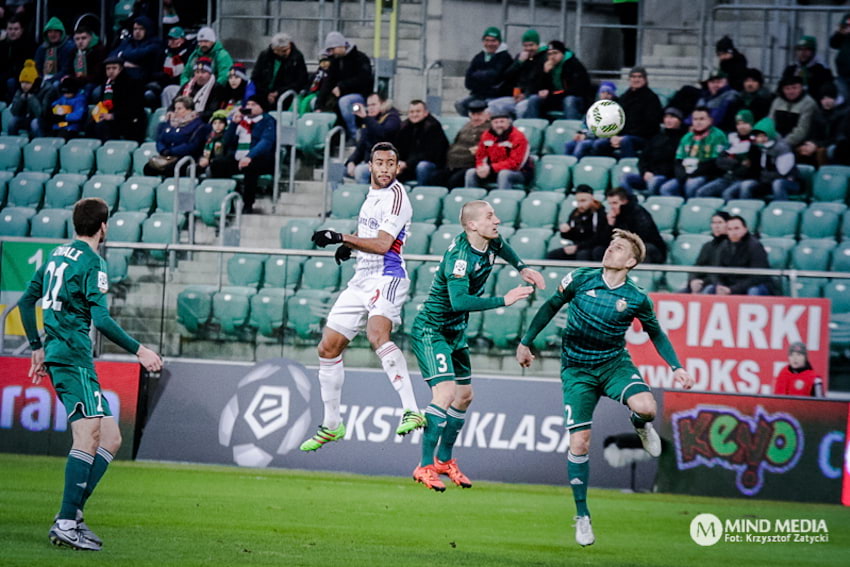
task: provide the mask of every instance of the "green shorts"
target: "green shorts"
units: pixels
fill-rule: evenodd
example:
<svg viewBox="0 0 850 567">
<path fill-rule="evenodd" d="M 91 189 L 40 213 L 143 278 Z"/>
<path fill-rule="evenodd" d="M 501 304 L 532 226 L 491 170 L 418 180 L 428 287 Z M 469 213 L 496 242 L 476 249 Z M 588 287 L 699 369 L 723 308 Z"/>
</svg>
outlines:
<svg viewBox="0 0 850 567">
<path fill-rule="evenodd" d="M 652 391 L 642 378 L 638 370 L 634 365 L 628 353 L 624 350 L 622 354 L 614 359 L 595 368 L 575 367 L 563 367 L 561 375 L 565 416 L 565 426 L 567 430 L 577 430 L 591 428 L 593 412 L 602 394 L 623 404 L 627 403 L 628 398 L 637 393 Z"/>
<path fill-rule="evenodd" d="M 55 390 L 66 409 L 69 423 L 84 418 L 103 417 L 112 416 L 108 401 L 103 395 L 96 373 L 91 369 L 83 367 L 51 364 L 46 365 Z"/>
<path fill-rule="evenodd" d="M 471 369 L 468 345 L 466 339 L 465 330 L 445 332 L 426 326 L 421 326 L 414 324 L 411 334 L 413 338 L 411 346 L 423 377 L 430 387 L 442 382 L 453 380 L 458 384 L 471 384 Z"/>
</svg>

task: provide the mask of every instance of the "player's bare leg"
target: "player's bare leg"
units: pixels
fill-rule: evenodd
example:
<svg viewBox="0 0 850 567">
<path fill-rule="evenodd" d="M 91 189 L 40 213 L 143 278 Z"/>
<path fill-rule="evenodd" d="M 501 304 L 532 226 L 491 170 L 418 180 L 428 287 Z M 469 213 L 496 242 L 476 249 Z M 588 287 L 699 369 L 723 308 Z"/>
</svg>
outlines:
<svg viewBox="0 0 850 567">
<path fill-rule="evenodd" d="M 627 400 L 627 405 L 632 411 L 631 420 L 636 432 L 640 438 L 644 449 L 653 457 L 659 457 L 662 451 L 661 438 L 655 430 L 651 422 L 655 418 L 657 407 L 655 400 L 651 393 L 644 391 L 631 396 Z"/>
<path fill-rule="evenodd" d="M 303 443 L 300 448 L 303 451 L 315 451 L 328 442 L 337 441 L 344 438 L 346 432 L 340 410 L 342 388 L 344 381 L 344 369 L 342 354 L 349 342 L 346 336 L 326 326 L 323 330 L 323 336 L 318 346 L 319 366 L 318 376 L 324 408 L 324 415 L 322 423 L 319 427 L 317 433 Z"/>
<path fill-rule="evenodd" d="M 592 545 L 595 541 L 586 499 L 589 476 L 589 451 L 591 435 L 591 430 L 589 428 L 576 431 L 570 431 L 570 447 L 568 455 L 568 476 L 576 505 L 575 530 L 576 543 L 582 546 Z"/>
</svg>

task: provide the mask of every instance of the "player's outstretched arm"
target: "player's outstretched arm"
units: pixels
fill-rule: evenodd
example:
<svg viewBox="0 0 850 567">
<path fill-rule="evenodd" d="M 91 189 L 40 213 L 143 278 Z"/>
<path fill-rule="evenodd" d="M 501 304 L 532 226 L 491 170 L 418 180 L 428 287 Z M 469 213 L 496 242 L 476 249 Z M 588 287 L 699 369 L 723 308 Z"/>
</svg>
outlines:
<svg viewBox="0 0 850 567">
<path fill-rule="evenodd" d="M 545 281 L 542 275 L 538 271 L 531 268 L 526 267 L 519 272 L 523 280 L 524 281 L 540 289 L 545 289 Z"/>
<path fill-rule="evenodd" d="M 506 293 L 504 297 L 504 302 L 505 306 L 509 306 L 520 300 L 527 298 L 533 293 L 534 289 L 532 286 L 517 286 Z"/>
<path fill-rule="evenodd" d="M 162 361 L 158 354 L 143 345 L 140 345 L 136 353 L 140 363 L 144 368 L 150 372 L 157 372 L 161 370 L 162 366 Z"/>
</svg>

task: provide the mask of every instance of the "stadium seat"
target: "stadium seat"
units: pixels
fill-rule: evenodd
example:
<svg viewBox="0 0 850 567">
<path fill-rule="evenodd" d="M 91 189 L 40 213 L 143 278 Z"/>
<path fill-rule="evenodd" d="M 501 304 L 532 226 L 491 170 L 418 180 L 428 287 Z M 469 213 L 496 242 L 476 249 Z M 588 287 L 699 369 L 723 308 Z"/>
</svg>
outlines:
<svg viewBox="0 0 850 567">
<path fill-rule="evenodd" d="M 157 136 L 157 131 L 160 123 L 164 121 L 167 109 L 161 106 L 153 111 L 148 120 L 146 136 L 146 142 L 155 141 Z"/>
<path fill-rule="evenodd" d="M 31 220 L 36 215 L 36 209 L 29 207 L 10 206 L 3 209 L 0 213 L 0 236 L 8 236 L 23 237 L 29 235 Z"/>
<path fill-rule="evenodd" d="M 286 327 L 292 330 L 298 339 L 314 341 L 321 333 L 323 323 L 329 311 L 332 294 L 326 291 L 315 289 L 301 289 L 287 300 L 287 310 Z"/>
<path fill-rule="evenodd" d="M 321 223 L 321 220 L 317 218 L 300 218 L 294 217 L 287 220 L 286 224 L 280 228 L 280 246 L 284 249 L 290 249 L 309 250 L 315 248 L 311 239 L 313 234 Z"/>
<path fill-rule="evenodd" d="M 813 189 L 814 178 L 816 170 L 815 166 L 797 163 L 796 165 L 800 178 L 801 183 L 803 190 L 800 194 L 790 196 L 790 200 L 808 200 L 812 193 Z"/>
<path fill-rule="evenodd" d="M 23 154 L 24 170 L 26 171 L 47 173 L 51 175 L 56 171 L 58 163 L 58 158 L 59 146 L 54 143 L 50 143 L 44 138 L 36 138 L 23 148 Z"/>
<path fill-rule="evenodd" d="M 442 200 L 448 192 L 448 188 L 437 186 L 417 186 L 410 192 L 409 197 L 413 212 L 412 221 L 422 223 L 435 223 L 441 218 Z"/>
<path fill-rule="evenodd" d="M 831 314 L 839 314 L 850 313 L 850 279 L 835 279 L 824 285 L 822 291 L 823 297 L 831 300 Z"/>
<path fill-rule="evenodd" d="M 682 234 L 677 237 L 674 242 L 672 247 L 670 247 L 670 252 L 672 263 L 678 265 L 694 265 L 704 244 L 712 240 L 711 235 L 695 234 Z"/>
<path fill-rule="evenodd" d="M 532 186 L 534 191 L 551 191 L 564 192 L 570 186 L 571 176 L 571 166 L 567 161 L 560 160 L 546 159 L 553 156 L 545 156 L 536 164 L 535 171 L 535 178 Z"/>
<path fill-rule="evenodd" d="M 671 232 L 676 228 L 679 206 L 667 201 L 659 199 L 651 200 L 646 201 L 644 205 L 654 220 L 657 227 L 660 232 Z"/>
<path fill-rule="evenodd" d="M 431 235 L 428 254 L 442 256 L 457 235 L 464 230 L 459 224 L 443 224 L 434 231 Z"/>
<path fill-rule="evenodd" d="M 542 145 L 545 131 L 549 124 L 548 120 L 540 118 L 524 118 L 513 121 L 513 125 L 518 130 L 524 134 L 529 143 L 530 150 L 531 154 L 536 155 L 541 153 Z"/>
<path fill-rule="evenodd" d="M 546 247 L 547 252 L 560 248 L 567 246 L 571 241 L 567 239 L 562 238 L 559 232 L 556 231 L 549 239 L 547 242 Z"/>
<path fill-rule="evenodd" d="M 565 198 L 558 193 L 536 193 L 532 192 L 520 203 L 519 220 L 519 228 L 543 228 L 550 229 L 554 228 L 558 213 L 558 207 Z"/>
<path fill-rule="evenodd" d="M 177 295 L 177 322 L 183 326 L 192 335 L 202 334 L 210 320 L 212 312 L 212 295 L 216 290 L 215 286 L 195 285 L 187 287 Z"/>
<path fill-rule="evenodd" d="M 73 206 L 79 200 L 81 193 L 81 186 L 86 180 L 86 176 L 79 174 L 61 173 L 54 176 L 45 183 L 44 204 L 44 208 L 65 208 Z"/>
<path fill-rule="evenodd" d="M 169 213 L 154 213 L 144 221 L 142 225 L 142 242 L 154 244 L 171 244 L 173 241 L 173 216 Z M 165 252 L 158 250 L 152 250 L 148 252 L 152 258 L 161 260 L 165 258 Z"/>
<path fill-rule="evenodd" d="M 546 245 L 552 234 L 552 230 L 541 228 L 521 228 L 512 235 L 509 241 L 511 246 L 519 256 L 525 261 L 540 259 L 544 259 L 546 255 Z"/>
<path fill-rule="evenodd" d="M 443 128 L 445 134 L 450 144 L 452 144 L 456 138 L 457 134 L 468 121 L 468 118 L 460 116 L 453 116 L 440 116 L 439 120 Z"/>
<path fill-rule="evenodd" d="M 648 292 L 652 292 L 658 290 L 658 283 L 662 273 L 649 270 L 641 270 L 633 270 L 628 273 L 628 277 L 634 281 L 641 288 Z"/>
<path fill-rule="evenodd" d="M 638 166 L 638 158 L 620 158 L 616 165 L 612 168 L 611 175 L 611 181 L 612 185 L 616 186 L 620 185 L 623 175 L 628 174 L 639 173 Z"/>
<path fill-rule="evenodd" d="M 242 334 L 249 319 L 250 307 L 250 298 L 255 294 L 256 290 L 250 287 L 228 286 L 213 294 L 212 303 L 212 322 L 218 324 L 222 333 L 232 336 Z"/>
<path fill-rule="evenodd" d="M 144 168 L 152 156 L 157 154 L 156 146 L 156 142 L 145 142 L 139 147 L 133 150 L 132 157 L 132 170 L 135 175 L 144 175 Z"/>
<path fill-rule="evenodd" d="M 226 268 L 229 284 L 233 286 L 259 288 L 263 281 L 264 264 L 268 258 L 266 255 L 254 254 L 235 254 L 228 259 Z"/>
<path fill-rule="evenodd" d="M 405 255 L 412 254 L 428 254 L 431 235 L 436 229 L 435 225 L 424 222 L 415 222 L 411 224 L 410 232 L 404 245 L 403 251 Z"/>
<path fill-rule="evenodd" d="M 95 175 L 83 184 L 82 198 L 101 198 L 106 202 L 109 208 L 110 212 L 115 211 L 118 203 L 118 189 L 119 181 L 103 176 Z"/>
<path fill-rule="evenodd" d="M 518 201 L 511 198 L 507 198 L 493 193 L 497 193 L 497 190 L 493 190 L 486 196 L 484 200 L 490 203 L 496 215 L 500 220 L 502 226 L 514 227 L 517 220 L 519 205 Z"/>
<path fill-rule="evenodd" d="M 331 130 L 337 119 L 336 113 L 315 112 L 305 113 L 305 114 L 298 119 L 297 132 L 297 147 L 304 155 L 316 161 L 320 161 L 323 157 L 326 134 Z"/>
<path fill-rule="evenodd" d="M 850 273 L 850 240 L 844 240 L 841 244 L 836 247 L 833 251 L 831 267 L 831 271 L 838 272 L 845 272 Z"/>
<path fill-rule="evenodd" d="M 368 189 L 353 186 L 341 185 L 332 193 L 331 200 L 331 216 L 335 218 L 351 219 L 358 217 L 360 208 L 365 200 Z"/>
<path fill-rule="evenodd" d="M 554 121 L 545 129 L 543 154 L 564 154 L 566 143 L 574 138 L 576 133 L 583 128 L 582 120 L 566 120 L 563 119 Z"/>
<path fill-rule="evenodd" d="M 789 255 L 792 248 L 796 246 L 796 242 L 793 238 L 777 237 L 767 237 L 760 240 L 767 253 L 770 268 L 775 269 L 784 269 L 788 267 Z"/>
<path fill-rule="evenodd" d="M 761 213 L 765 206 L 765 201 L 758 199 L 734 199 L 727 202 L 722 210 L 727 212 L 731 215 L 736 216 L 740 216 L 745 219 L 748 228 L 750 232 L 757 232 Z"/>
<path fill-rule="evenodd" d="M 338 290 L 340 283 L 340 269 L 335 262 L 333 258 L 327 257 L 313 257 L 307 259 L 302 266 L 301 289 L 317 289 L 332 292 Z"/>
<path fill-rule="evenodd" d="M 427 295 L 429 292 L 434 279 L 434 276 L 439 267 L 439 263 L 435 262 L 427 262 L 416 268 L 415 283 L 414 289 L 410 290 L 412 295 Z"/>
<path fill-rule="evenodd" d="M 318 230 L 332 230 L 344 234 L 351 234 L 356 232 L 357 228 L 357 219 L 340 219 L 328 218 L 315 229 Z"/>
<path fill-rule="evenodd" d="M 128 180 L 121 184 L 118 189 L 118 211 L 136 211 L 148 214 L 153 210 L 155 202 L 155 187 L 148 184 Z"/>
<path fill-rule="evenodd" d="M 248 325 L 257 330 L 261 336 L 278 339 L 286 321 L 286 302 L 294 293 L 292 289 L 270 288 L 264 288 L 250 298 L 250 311 Z"/>
<path fill-rule="evenodd" d="M 107 272 L 110 285 L 116 285 L 123 281 L 128 277 L 129 269 L 129 263 L 132 256 L 132 249 L 122 249 L 110 248 L 106 250 L 104 257 L 107 265 Z"/>
<path fill-rule="evenodd" d="M 10 180 L 8 184 L 7 205 L 9 206 L 39 208 L 43 200 L 45 184 L 50 177 L 49 174 L 44 173 L 23 171 Z"/>
<path fill-rule="evenodd" d="M 710 221 L 715 212 L 723 205 L 723 199 L 703 198 L 692 198 L 680 207 L 677 228 L 677 233 L 710 234 Z"/>
<path fill-rule="evenodd" d="M 837 202 L 844 203 L 847 199 L 848 178 L 850 178 L 850 167 L 838 165 L 826 165 L 821 167 L 815 172 L 812 191 L 812 197 L 814 201 L 827 202 Z"/>
<path fill-rule="evenodd" d="M 805 203 L 793 201 L 774 201 L 765 208 L 761 213 L 759 228 L 759 232 L 762 237 L 796 238 L 800 222 L 801 213 L 806 207 Z"/>
<path fill-rule="evenodd" d="M 461 208 L 466 202 L 479 199 L 483 199 L 487 193 L 486 189 L 478 188 L 455 188 L 445 195 L 442 202 L 442 224 L 446 223 L 455 224 L 459 223 L 459 219 Z"/>
<path fill-rule="evenodd" d="M 162 183 L 157 186 L 155 191 L 156 195 L 156 212 L 172 212 L 174 209 L 175 193 L 177 186 L 173 178 L 167 178 Z M 196 185 L 195 181 L 189 178 L 179 178 L 180 192 L 187 192 L 194 191 Z"/>
<path fill-rule="evenodd" d="M 64 239 L 72 235 L 68 235 L 68 222 L 72 215 L 72 211 L 65 209 L 50 209 L 44 208 L 31 219 L 30 230 L 30 237 Z"/>
<path fill-rule="evenodd" d="M 16 172 L 20 169 L 22 161 L 22 149 L 25 143 L 24 138 L 16 136 L 5 136 L 0 136 L 0 171 Z"/>
<path fill-rule="evenodd" d="M 492 293 L 495 296 L 503 296 L 515 287 L 527 285 L 523 280 L 518 270 L 517 271 L 513 266 L 503 266 L 494 277 L 491 274 L 491 278 L 495 279 L 495 284 Z"/>
<path fill-rule="evenodd" d="M 513 350 L 519 341 L 523 317 L 523 311 L 518 304 L 508 307 L 501 307 L 484 312 L 480 336 L 491 342 L 496 349 L 503 350 Z"/>
<path fill-rule="evenodd" d="M 843 211 L 838 212 L 830 207 L 824 207 L 830 203 L 812 203 L 808 208 L 803 211 L 800 226 L 800 238 L 829 238 L 836 239 Z"/>
<path fill-rule="evenodd" d="M 787 293 L 795 297 L 808 298 L 817 298 L 822 297 L 824 287 L 829 281 L 825 278 L 820 278 L 798 277 L 793 284 L 789 286 Z"/>
<path fill-rule="evenodd" d="M 302 265 L 305 258 L 301 256 L 283 255 L 278 256 L 271 256 L 265 260 L 263 288 L 277 288 L 295 290 L 298 286 L 300 282 L 302 271 Z"/>
<path fill-rule="evenodd" d="M 572 182 L 574 187 L 583 184 L 589 185 L 595 191 L 605 191 L 609 188 L 610 182 L 610 172 L 612 167 L 616 164 L 616 159 L 609 157 L 603 157 L 592 156 L 583 158 L 572 168 Z"/>
<path fill-rule="evenodd" d="M 144 213 L 140 212 L 118 212 L 110 217 L 108 221 L 108 237 L 111 242 L 139 242 L 141 238 L 141 234 L 142 224 L 148 216 Z"/>
<path fill-rule="evenodd" d="M 132 157 L 132 153 L 138 145 L 134 142 L 122 141 L 109 141 L 95 151 L 97 174 L 110 174 L 126 176 L 130 172 Z"/>
<path fill-rule="evenodd" d="M 217 226 L 220 219 L 222 202 L 228 195 L 236 190 L 236 181 L 229 179 L 205 179 L 195 188 L 195 212 L 207 226 Z M 230 214 L 230 209 L 225 214 Z"/>
<path fill-rule="evenodd" d="M 812 270 L 825 271 L 829 269 L 832 252 L 836 245 L 834 241 L 827 239 L 802 239 L 798 243 L 791 251 L 790 267 L 794 269 L 803 270 Z"/>
<path fill-rule="evenodd" d="M 577 204 L 575 194 L 568 194 L 561 203 L 559 207 L 557 224 L 559 225 L 567 222 L 571 214 L 576 207 Z"/>
<path fill-rule="evenodd" d="M 76 139 L 71 141 L 59 149 L 59 155 L 60 173 L 67 173 L 82 174 L 87 176 L 91 174 L 95 164 L 95 151 L 100 145 L 100 140 L 90 140 L 98 144 L 87 143 L 89 139 Z"/>
<path fill-rule="evenodd" d="M 8 185 L 11 180 L 14 176 L 12 172 L 0 170 L 0 208 L 4 207 L 6 202 L 8 191 Z"/>
</svg>

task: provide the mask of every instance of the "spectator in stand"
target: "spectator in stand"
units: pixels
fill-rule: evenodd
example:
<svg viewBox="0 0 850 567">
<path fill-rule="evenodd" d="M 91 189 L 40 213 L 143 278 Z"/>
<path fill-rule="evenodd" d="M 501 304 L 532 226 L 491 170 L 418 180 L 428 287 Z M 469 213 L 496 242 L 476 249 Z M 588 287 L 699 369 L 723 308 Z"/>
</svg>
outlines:
<svg viewBox="0 0 850 567">
<path fill-rule="evenodd" d="M 681 140 L 675 156 L 675 178 L 667 181 L 661 185 L 659 190 L 661 195 L 672 196 L 678 195 L 687 198 L 693 197 L 702 186 L 720 176 L 721 172 L 717 166 L 716 159 L 727 147 L 727 137 L 722 131 L 712 125 L 712 120 L 708 109 L 704 107 L 696 107 L 691 116 L 691 129 Z"/>
<path fill-rule="evenodd" d="M 791 76 L 780 80 L 778 96 L 771 105 L 769 117 L 773 119 L 778 135 L 793 148 L 805 141 L 808 137 L 814 116 L 817 111 L 817 104 L 814 99 L 804 92 L 802 78 L 795 76 Z"/>
<path fill-rule="evenodd" d="M 276 136 L 276 120 L 264 110 L 264 98 L 256 94 L 249 97 L 244 109 L 245 113 L 241 109 L 234 114 L 224 136 L 224 156 L 210 162 L 211 176 L 217 178 L 229 178 L 238 173 L 244 174 L 244 181 L 240 190 L 244 203 L 243 211 L 249 214 L 253 212 L 258 179 L 260 175 L 273 173 L 274 169 Z"/>
<path fill-rule="evenodd" d="M 717 68 L 708 78 L 700 98 L 697 102 L 697 106 L 708 108 L 711 115 L 713 124 L 724 132 L 729 132 L 735 128 L 735 108 L 739 106 L 739 94 L 730 86 L 725 72 Z"/>
<path fill-rule="evenodd" d="M 639 158 L 638 165 L 638 173 L 626 173 L 620 181 L 621 186 L 625 188 L 632 196 L 637 192 L 644 192 L 648 195 L 657 195 L 662 184 L 675 177 L 675 156 L 680 142 L 686 131 L 683 125 L 683 116 L 680 110 L 669 106 L 664 112 L 663 127 L 661 131 L 650 139 Z"/>
<path fill-rule="evenodd" d="M 611 155 L 618 151 L 620 157 L 636 157 L 646 144 L 659 130 L 659 126 L 663 118 L 663 109 L 657 95 L 649 88 L 645 67 L 633 67 L 629 74 L 629 89 L 620 97 L 619 102 L 627 118 L 625 126 L 619 135 L 608 138 L 601 138 L 594 142 L 594 155 Z"/>
<path fill-rule="evenodd" d="M 491 119 L 490 128 L 482 134 L 477 150 L 475 167 L 466 171 L 465 180 L 465 187 L 480 187 L 487 183 L 496 183 L 498 189 L 511 189 L 516 185 L 526 186 L 532 180 L 534 166 L 530 154 L 529 144 L 524 134 L 512 126 L 513 117 L 508 109 L 496 108 L 490 110 Z"/>
<path fill-rule="evenodd" d="M 573 139 L 565 144 L 565 154 L 573 156 L 580 160 L 583 157 L 592 153 L 593 145 L 597 138 L 587 127 L 586 120 L 583 120 L 582 128 L 574 135 Z M 597 92 L 597 100 L 610 100 L 617 101 L 615 83 L 606 81 L 601 83 Z"/>
<path fill-rule="evenodd" d="M 835 78 L 835 83 L 842 98 L 846 101 L 850 101 L 850 13 L 846 13 L 842 18 L 837 29 L 830 38 L 829 43 L 830 48 L 838 50 L 835 60 L 837 75 Z"/>
<path fill-rule="evenodd" d="M 326 111 L 325 107 L 317 105 L 317 98 L 328 78 L 328 73 L 330 66 L 330 57 L 326 52 L 322 52 L 319 57 L 317 70 L 310 79 L 308 88 L 300 100 L 298 110 L 299 116 L 307 112 L 316 111 Z M 336 97 L 330 95 L 323 103 L 330 106 L 327 110 L 334 111 L 336 104 Z"/>
<path fill-rule="evenodd" d="M 87 107 L 84 93 L 79 87 L 76 80 L 70 76 L 66 76 L 60 83 L 58 97 L 50 103 L 50 125 L 51 135 L 62 137 L 67 140 L 81 136 L 86 121 Z"/>
<path fill-rule="evenodd" d="M 18 16 L 13 16 L 8 19 L 6 26 L 6 37 L 0 40 L 0 100 L 9 101 L 16 92 L 18 76 L 23 69 L 25 61 L 34 57 L 36 46 L 29 36 L 24 33 L 24 24 Z"/>
<path fill-rule="evenodd" d="M 602 203 L 593 197 L 593 191 L 590 186 L 582 184 L 576 187 L 575 192 L 576 206 L 571 213 L 566 223 L 562 223 L 559 228 L 561 237 L 572 241 L 568 245 L 547 252 L 547 259 L 562 260 L 600 261 L 611 239 L 611 229 Z"/>
<path fill-rule="evenodd" d="M 726 225 L 727 233 L 727 240 L 720 245 L 717 252 L 717 266 L 729 268 L 769 268 L 768 257 L 764 248 L 758 239 L 749 232 L 745 221 L 742 217 L 735 215 L 729 218 Z M 720 273 L 710 275 L 705 279 L 706 284 L 702 292 L 706 294 L 727 295 L 755 295 L 764 296 L 773 294 L 772 283 L 770 277 L 745 274 Z"/>
<path fill-rule="evenodd" d="M 138 81 L 125 72 L 123 62 L 119 57 L 109 57 L 104 61 L 106 81 L 103 86 L 100 104 L 93 110 L 94 126 L 94 135 L 103 141 L 114 139 L 124 139 L 133 140 L 141 143 L 145 138 L 147 120 L 144 105 L 143 85 Z"/>
<path fill-rule="evenodd" d="M 764 85 L 764 81 L 763 74 L 758 69 L 750 68 L 746 70 L 743 82 L 743 89 L 740 93 L 738 102 L 739 106 L 738 110 L 746 109 L 752 112 L 754 120 L 757 121 L 768 116 L 774 96 Z"/>
<path fill-rule="evenodd" d="M 348 176 L 353 177 L 357 183 L 369 184 L 371 179 L 368 162 L 371 150 L 376 143 L 383 142 L 394 143 L 402 124 L 399 111 L 394 107 L 392 101 L 387 99 L 378 93 L 371 93 L 367 99 L 365 108 L 359 107 L 355 112 L 358 129 L 355 149 L 345 162 Z"/>
<path fill-rule="evenodd" d="M 103 63 L 106 53 L 99 37 L 86 27 L 79 27 L 75 31 L 73 37 L 76 48 L 73 59 L 73 73 L 86 94 L 87 102 L 91 103 L 96 102 L 95 89 L 104 82 L 104 74 Z"/>
<path fill-rule="evenodd" d="M 286 91 L 294 90 L 297 94 L 308 86 L 308 74 L 303 54 L 298 50 L 288 33 L 276 33 L 271 39 L 269 47 L 260 53 L 255 64 L 251 75 L 251 79 L 260 95 L 266 97 L 268 108 L 276 108 L 277 98 Z"/>
<path fill-rule="evenodd" d="M 522 36 L 522 49 L 506 72 L 505 81 L 513 90 L 510 100 L 498 102 L 497 104 L 514 104 L 516 115 L 521 118 L 539 118 L 529 107 L 530 103 L 537 97 L 543 75 L 543 68 L 547 58 L 547 47 L 541 47 L 539 33 L 532 28 L 524 32 Z M 537 108 L 539 109 L 539 103 L 535 103 Z"/>
<path fill-rule="evenodd" d="M 212 72 L 215 76 L 218 83 L 222 85 L 227 82 L 228 72 L 233 64 L 233 59 L 229 53 L 217 39 L 215 32 L 211 27 L 204 26 L 198 32 L 196 38 L 197 45 L 187 61 L 181 79 L 181 85 L 184 85 L 192 79 L 196 60 L 202 57 L 208 58 L 211 62 Z M 165 96 L 165 90 L 162 95 Z"/>
<path fill-rule="evenodd" d="M 840 97 L 836 85 L 830 84 L 822 88 L 818 111 L 814 115 L 808 138 L 796 148 L 797 162 L 813 166 L 817 168 L 832 161 L 835 150 L 836 144 L 845 137 L 849 125 L 847 122 L 850 115 L 850 104 Z"/>
<path fill-rule="evenodd" d="M 75 49 L 74 41 L 67 37 L 65 27 L 58 18 L 53 17 L 48 20 L 43 29 L 44 41 L 36 50 L 35 55 L 36 68 L 45 86 L 57 86 L 62 78 L 71 74 L 73 56 Z"/>
<path fill-rule="evenodd" d="M 743 88 L 743 84 L 747 71 L 747 60 L 745 56 L 736 49 L 732 39 L 728 36 L 723 36 L 716 44 L 716 55 L 718 59 L 719 70 L 725 74 L 732 89 L 740 92 Z"/>
<path fill-rule="evenodd" d="M 157 154 L 172 159 L 164 169 L 153 169 L 149 163 L 144 167 L 144 174 L 150 176 L 173 176 L 176 163 L 182 157 L 191 156 L 197 160 L 201 157 L 208 133 L 209 127 L 194 109 L 194 102 L 190 97 L 179 96 L 174 101 L 174 110 L 168 113 L 165 120 L 159 124 L 156 136 Z"/>
<path fill-rule="evenodd" d="M 727 222 L 731 215 L 725 211 L 718 211 L 711 217 L 710 226 L 712 239 L 701 246 L 700 252 L 694 264 L 695 267 L 704 266 L 715 267 L 719 265 L 718 258 L 718 253 L 721 247 L 728 239 L 726 234 L 727 230 Z M 709 276 L 704 273 L 691 273 L 686 288 L 678 291 L 681 293 L 701 293 L 704 289 L 706 280 Z"/>
<path fill-rule="evenodd" d="M 541 83 L 541 89 L 538 93 L 538 99 L 530 99 L 528 107 L 530 113 L 537 116 L 545 116 L 550 112 L 563 112 L 564 119 L 582 119 L 592 93 L 589 76 L 585 67 L 573 52 L 567 48 L 563 42 L 555 40 L 549 43 L 547 54 L 547 59 L 543 67 L 543 75 Z"/>
<path fill-rule="evenodd" d="M 425 102 L 418 100 L 411 100 L 406 118 L 396 136 L 399 158 L 397 179 L 403 182 L 414 180 L 420 185 L 434 185 L 443 178 L 447 151 L 449 144 L 441 124 L 429 111 Z"/>
<path fill-rule="evenodd" d="M 195 43 L 186 38 L 185 30 L 179 26 L 174 26 L 168 33 L 166 40 L 168 41 L 164 53 L 161 70 L 153 74 L 153 78 L 163 90 L 170 85 L 179 85 L 187 63 L 191 54 L 196 48 Z"/>
<path fill-rule="evenodd" d="M 768 198 L 777 201 L 788 200 L 789 196 L 798 194 L 802 190 L 793 149 L 784 141 L 778 138 L 772 119 L 765 118 L 754 125 L 752 132 L 753 140 L 745 161 L 749 168 L 746 178 L 739 186 L 727 189 L 722 196 L 726 199 Z"/>
<path fill-rule="evenodd" d="M 222 102 L 220 106 L 229 113 L 235 109 L 243 106 L 249 95 L 249 79 L 245 65 L 241 63 L 234 63 L 234 65 L 230 68 L 227 81 L 221 89 Z M 273 107 L 275 103 L 267 103 Z"/>
<path fill-rule="evenodd" d="M 783 72 L 780 82 L 784 82 L 792 78 L 800 78 L 806 93 L 816 100 L 820 98 L 821 89 L 824 85 L 834 82 L 831 70 L 817 56 L 817 39 L 813 36 L 804 36 L 796 43 L 795 52 L 796 61 L 787 66 Z"/>
<path fill-rule="evenodd" d="M 788 356 L 788 364 L 777 375 L 774 386 L 774 395 L 809 397 L 816 397 L 821 398 L 825 396 L 824 389 L 824 381 L 818 372 L 814 371 L 809 361 L 805 344 L 801 342 L 794 342 L 789 345 Z"/>
<path fill-rule="evenodd" d="M 210 127 L 207 138 L 205 142 L 201 156 L 198 162 L 198 166 L 203 172 L 207 169 L 212 160 L 219 159 L 225 155 L 224 148 L 224 134 L 229 122 L 227 111 L 222 110 L 218 110 L 213 113 L 210 123 Z"/>
<path fill-rule="evenodd" d="M 347 41 L 343 34 L 337 31 L 333 31 L 327 34 L 324 47 L 331 57 L 327 80 L 323 81 L 322 87 L 317 97 L 316 108 L 331 108 L 329 97 L 333 96 L 336 100 L 336 107 L 346 130 L 347 135 L 353 140 L 356 135 L 356 122 L 352 107 L 356 104 L 365 105 L 365 99 L 372 91 L 373 77 L 371 63 L 368 56 L 358 50 L 357 46 Z"/>
<path fill-rule="evenodd" d="M 132 34 L 121 42 L 109 55 L 124 60 L 124 68 L 123 72 L 136 81 L 145 84 L 150 81 L 155 72 L 159 70 L 161 62 L 160 58 L 163 48 L 159 39 L 155 35 L 155 27 L 151 19 L 143 15 L 135 18 L 132 28 Z"/>
<path fill-rule="evenodd" d="M 482 100 L 488 103 L 498 98 L 511 95 L 510 86 L 507 82 L 507 73 L 513 62 L 506 45 L 502 43 L 501 31 L 495 25 L 486 29 L 482 37 L 483 50 L 474 56 L 465 74 L 465 87 L 470 92 L 468 96 L 456 102 L 455 107 L 458 114 L 464 117 L 468 116 L 468 104 L 474 100 Z"/>
<path fill-rule="evenodd" d="M 18 78 L 19 88 L 15 94 L 10 107 L 12 118 L 11 123 L 6 126 L 7 133 L 11 135 L 18 135 L 21 131 L 28 132 L 31 137 L 37 137 L 42 135 L 42 124 L 41 119 L 44 107 L 44 93 L 41 87 L 41 81 L 39 77 L 33 60 L 26 60 Z"/>
<path fill-rule="evenodd" d="M 212 61 L 206 57 L 195 58 L 193 78 L 180 89 L 180 96 L 187 96 L 193 99 L 195 106 L 195 111 L 199 113 L 204 121 L 208 121 L 211 117 L 213 112 L 221 108 L 226 102 L 224 88 L 217 80 L 213 72 Z"/>
<path fill-rule="evenodd" d="M 749 153 L 753 139 L 753 116 L 749 110 L 743 109 L 736 114 L 736 131 L 728 134 L 728 147 L 717 157 L 717 166 L 723 173 L 721 177 L 707 183 L 697 190 L 696 197 L 718 197 L 725 194 L 725 190 L 729 189 L 729 194 L 738 194 L 740 190 L 739 185 L 749 178 L 751 170 L 749 159 Z"/>
<path fill-rule="evenodd" d="M 650 213 L 630 196 L 623 187 L 611 187 L 606 192 L 606 198 L 608 206 L 607 219 L 610 229 L 623 229 L 634 233 L 641 237 L 646 247 L 646 258 L 649 263 L 658 264 L 665 263 L 667 255 L 667 247 Z"/>
<path fill-rule="evenodd" d="M 460 130 L 448 150 L 447 159 L 448 180 L 446 184 L 449 188 L 463 187 L 465 181 L 465 175 L 467 170 L 475 167 L 475 159 L 482 134 L 490 128 L 489 115 L 487 111 L 487 104 L 483 101 L 472 101 L 468 106 L 469 120 Z"/>
</svg>

